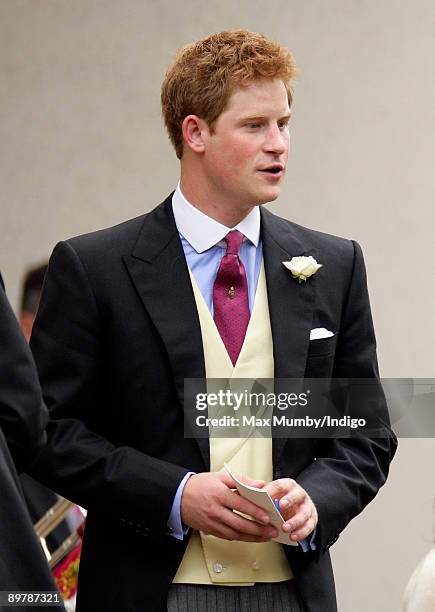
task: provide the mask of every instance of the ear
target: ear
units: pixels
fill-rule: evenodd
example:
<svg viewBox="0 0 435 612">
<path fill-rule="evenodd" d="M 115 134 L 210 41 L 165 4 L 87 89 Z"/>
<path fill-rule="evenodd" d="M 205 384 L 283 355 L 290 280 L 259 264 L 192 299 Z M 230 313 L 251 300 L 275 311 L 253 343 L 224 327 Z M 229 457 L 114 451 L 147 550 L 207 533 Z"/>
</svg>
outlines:
<svg viewBox="0 0 435 612">
<path fill-rule="evenodd" d="M 189 115 L 184 118 L 182 125 L 182 130 L 184 145 L 188 147 L 196 153 L 203 153 L 205 149 L 205 142 L 204 137 L 209 130 L 206 122 L 202 119 L 195 115 Z"/>
</svg>

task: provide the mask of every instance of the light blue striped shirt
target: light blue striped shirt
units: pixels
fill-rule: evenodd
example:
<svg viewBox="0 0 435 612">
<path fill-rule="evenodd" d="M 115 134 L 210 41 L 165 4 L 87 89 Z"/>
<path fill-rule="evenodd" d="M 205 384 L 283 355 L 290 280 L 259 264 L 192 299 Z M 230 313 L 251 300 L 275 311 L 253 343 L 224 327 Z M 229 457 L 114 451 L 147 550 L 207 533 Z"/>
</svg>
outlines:
<svg viewBox="0 0 435 612">
<path fill-rule="evenodd" d="M 226 245 L 224 238 L 231 229 L 238 229 L 245 237 L 240 249 L 239 256 L 245 268 L 247 279 L 250 311 L 252 312 L 262 259 L 262 246 L 260 238 L 260 212 L 257 205 L 239 224 L 232 228 L 228 228 L 205 214 L 193 206 L 184 198 L 178 185 L 172 200 L 172 205 L 176 224 L 180 237 L 188 266 L 194 277 L 209 310 L 213 317 L 213 286 L 222 258 L 225 253 Z"/>
</svg>

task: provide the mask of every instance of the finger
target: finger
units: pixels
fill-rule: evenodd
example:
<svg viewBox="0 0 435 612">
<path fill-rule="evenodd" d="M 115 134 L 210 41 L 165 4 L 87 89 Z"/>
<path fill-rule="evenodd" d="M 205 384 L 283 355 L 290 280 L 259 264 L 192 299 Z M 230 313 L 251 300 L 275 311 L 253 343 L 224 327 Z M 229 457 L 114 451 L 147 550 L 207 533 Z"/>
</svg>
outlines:
<svg viewBox="0 0 435 612">
<path fill-rule="evenodd" d="M 250 535 L 266 539 L 271 539 L 278 536 L 277 529 L 272 526 L 267 526 L 261 525 L 253 521 L 241 516 L 230 510 L 225 510 L 222 514 L 221 519 L 223 523 L 241 534 Z"/>
<path fill-rule="evenodd" d="M 222 501 L 225 506 L 231 510 L 236 510 L 250 516 L 261 523 L 266 524 L 270 523 L 270 518 L 264 510 L 248 500 L 243 498 L 230 490 Z"/>
<path fill-rule="evenodd" d="M 283 516 L 284 521 L 287 521 L 291 519 L 299 510 L 299 506 L 295 504 L 287 508 L 286 507 L 282 508 L 280 505 L 280 511 L 282 518 Z"/>
<path fill-rule="evenodd" d="M 231 510 L 222 507 L 220 512 L 216 514 L 213 520 L 202 526 L 201 531 L 207 535 L 211 534 L 215 536 L 230 540 L 238 540 L 250 542 L 266 542 L 277 535 L 277 530 L 270 527 L 265 527 L 247 519 L 240 517 Z"/>
<path fill-rule="evenodd" d="M 269 538 L 265 538 L 245 533 L 239 532 L 223 524 L 218 524 L 209 527 L 211 528 L 204 533 L 208 534 L 213 535 L 220 538 L 232 541 L 239 541 L 250 542 L 263 543 L 271 540 Z"/>
<path fill-rule="evenodd" d="M 276 498 L 280 499 L 284 495 L 288 494 L 289 492 L 294 490 L 294 488 L 299 486 L 294 479 L 287 478 L 275 480 L 266 485 L 266 489 L 272 499 Z"/>
<path fill-rule="evenodd" d="M 279 501 L 280 510 L 287 511 L 296 506 L 300 505 L 304 503 L 307 497 L 306 491 L 297 485 L 292 491 L 284 495 Z"/>
<path fill-rule="evenodd" d="M 313 505 L 306 503 L 299 507 L 297 513 L 288 520 L 283 524 L 283 530 L 286 532 L 294 532 L 302 528 L 313 515 Z"/>
<path fill-rule="evenodd" d="M 258 488 L 263 488 L 266 484 L 264 480 L 255 479 L 245 476 L 237 476 L 238 480 L 244 484 Z M 225 471 L 220 471 L 219 474 L 221 480 L 227 486 L 232 489 L 236 489 L 236 483 L 232 477 Z"/>
<path fill-rule="evenodd" d="M 206 535 L 211 535 L 223 539 L 232 541 L 235 540 L 239 540 L 239 534 L 233 529 L 224 524 L 214 523 L 212 526 L 211 524 L 207 530 L 207 528 L 202 532 Z M 253 535 L 249 537 L 254 537 Z"/>
<path fill-rule="evenodd" d="M 291 534 L 290 539 L 293 541 L 300 541 L 305 539 L 309 537 L 313 532 L 316 526 L 315 520 L 312 516 L 305 524 L 304 526 Z"/>
<path fill-rule="evenodd" d="M 242 533 L 238 533 L 238 535 L 237 540 L 246 542 L 250 542 L 263 543 L 271 541 L 272 538 L 268 536 L 269 537 L 261 537 L 250 535 L 249 535 Z"/>
<path fill-rule="evenodd" d="M 267 483 L 263 480 L 252 479 L 252 478 L 245 476 L 238 476 L 239 481 L 246 485 L 251 486 L 258 488 L 263 488 L 265 485 Z"/>
<path fill-rule="evenodd" d="M 218 472 L 219 480 L 225 484 L 228 488 L 232 489 L 236 489 L 236 483 L 232 477 L 225 471 L 221 470 L 223 471 Z"/>
</svg>

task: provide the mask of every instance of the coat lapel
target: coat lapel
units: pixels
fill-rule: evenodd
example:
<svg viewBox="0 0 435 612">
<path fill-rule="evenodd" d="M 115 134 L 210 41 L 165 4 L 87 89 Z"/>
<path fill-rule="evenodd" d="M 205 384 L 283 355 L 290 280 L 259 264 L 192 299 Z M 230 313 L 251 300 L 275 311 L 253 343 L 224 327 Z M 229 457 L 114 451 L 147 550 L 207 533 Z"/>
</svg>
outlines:
<svg viewBox="0 0 435 612">
<path fill-rule="evenodd" d="M 172 212 L 172 194 L 158 207 L 146 216 L 137 242 L 131 254 L 124 257 L 124 261 L 144 305 L 165 345 L 173 374 L 176 391 L 184 408 L 184 378 L 205 378 L 205 366 L 200 325 L 187 265 Z M 299 255 L 315 255 L 315 251 L 301 237 L 296 226 L 261 208 L 261 231 L 274 352 L 275 378 L 304 378 L 314 303 L 314 278 L 300 285 L 281 263 Z M 197 439 L 207 470 L 210 464 L 209 439 Z M 286 439 L 274 439 L 273 458 L 277 466 Z"/>
<path fill-rule="evenodd" d="M 274 215 L 262 207 L 261 212 L 262 220 L 261 231 L 268 297 L 274 352 L 275 378 L 304 378 L 309 345 L 310 331 L 312 327 L 314 299 L 315 276 L 304 283 L 299 283 L 281 263 L 299 255 L 315 255 L 315 250 L 302 237 L 302 233 L 297 226 Z M 273 461 L 275 467 L 279 465 L 278 461 L 287 439 L 273 438 Z"/>
<path fill-rule="evenodd" d="M 137 242 L 131 255 L 123 258 L 142 301 L 165 345 L 173 374 L 177 394 L 184 410 L 184 378 L 205 378 L 205 366 L 200 325 L 187 265 L 172 211 L 172 194 L 158 207 L 146 216 Z M 209 439 L 197 439 L 205 464 L 209 468 Z"/>
</svg>

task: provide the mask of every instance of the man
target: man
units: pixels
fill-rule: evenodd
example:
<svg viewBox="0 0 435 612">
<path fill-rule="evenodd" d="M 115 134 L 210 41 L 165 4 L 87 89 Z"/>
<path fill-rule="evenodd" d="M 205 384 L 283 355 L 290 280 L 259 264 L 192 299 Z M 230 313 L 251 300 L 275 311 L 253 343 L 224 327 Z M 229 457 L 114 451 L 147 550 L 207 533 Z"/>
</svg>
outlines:
<svg viewBox="0 0 435 612">
<path fill-rule="evenodd" d="M 20 304 L 19 320 L 20 326 L 27 341 L 30 340 L 31 333 L 38 308 L 43 285 L 48 266 L 47 261 L 43 264 L 33 267 L 26 272 L 22 286 L 22 290 Z"/>
<path fill-rule="evenodd" d="M 54 597 L 59 598 L 59 607 L 63 608 L 47 563 L 35 534 L 23 497 L 17 473 L 26 467 L 45 443 L 45 427 L 47 420 L 47 411 L 44 405 L 32 356 L 6 297 L 2 279 L 0 275 L 0 478 L 1 503 L 0 510 L 0 590 L 4 599 L 0 601 L 0 611 L 7 608 L 7 592 L 17 591 L 19 592 L 36 590 L 55 593 Z M 23 610 L 28 608 L 17 601 L 14 609 Z"/>
<path fill-rule="evenodd" d="M 190 378 L 218 378 L 377 377 L 375 342 L 361 251 L 356 243 L 311 231 L 278 218 L 259 206 L 279 196 L 288 158 L 291 85 L 296 65 L 287 50 L 259 35 L 244 31 L 218 33 L 182 49 L 167 73 L 162 88 L 163 116 L 182 168 L 178 189 L 151 213 L 112 228 L 60 243 L 53 253 L 32 341 L 50 414 L 48 449 L 40 459 L 36 471 L 50 486 L 89 509 L 79 580 L 78 611 L 107 611 L 248 609 L 332 612 L 337 609 L 328 549 L 349 521 L 365 507 L 385 480 L 396 443 L 388 434 L 373 440 L 357 437 L 351 440 L 255 440 L 229 447 L 224 440 L 185 438 L 183 426 L 184 380 Z M 220 469 L 226 460 L 235 473 L 257 477 L 279 504 L 286 521 L 283 529 L 297 546 L 282 546 L 272 540 L 277 534 L 264 511 L 233 492 L 234 481 Z M 304 284 L 295 280 L 281 262 L 301 255 L 315 255 L 323 268 Z M 324 327 L 335 334 L 310 342 L 310 330 Z M 232 511 L 254 516 L 254 522 Z"/>
<path fill-rule="evenodd" d="M 19 321 L 21 329 L 27 341 L 29 341 L 33 325 L 36 315 L 38 307 L 44 279 L 49 264 L 45 263 L 27 271 L 24 279 L 20 304 Z M 34 525 L 58 500 L 58 496 L 52 491 L 23 472 L 20 476 L 20 480 L 24 496 L 31 519 Z M 46 544 L 50 553 L 54 552 L 64 541 L 72 533 L 64 520 L 46 537 Z"/>
</svg>

